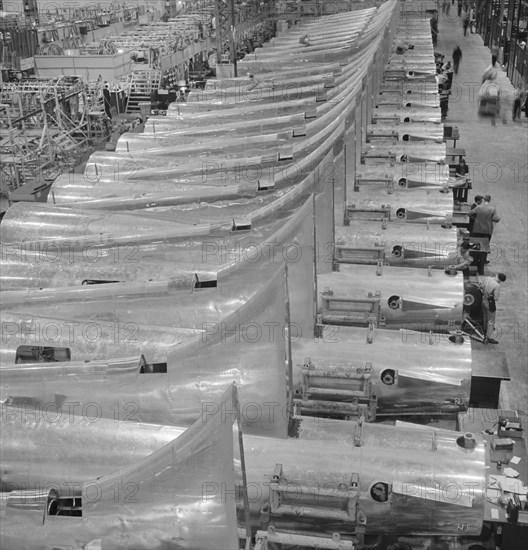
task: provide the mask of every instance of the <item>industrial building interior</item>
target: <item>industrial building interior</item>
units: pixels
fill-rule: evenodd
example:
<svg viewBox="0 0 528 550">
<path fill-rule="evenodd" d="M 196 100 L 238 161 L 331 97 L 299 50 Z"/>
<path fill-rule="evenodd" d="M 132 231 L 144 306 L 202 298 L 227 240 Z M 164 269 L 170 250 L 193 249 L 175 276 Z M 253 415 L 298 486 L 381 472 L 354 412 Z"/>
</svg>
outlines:
<svg viewBox="0 0 528 550">
<path fill-rule="evenodd" d="M 306 550 L 525 550 L 528 537 L 528 453 L 524 429 L 528 424 L 528 100 L 527 3 L 523 0 L 150 0 L 55 3 L 47 0 L 0 0 L 0 292 L 2 335 L 0 354 L 0 549 L 75 549 Z"/>
</svg>

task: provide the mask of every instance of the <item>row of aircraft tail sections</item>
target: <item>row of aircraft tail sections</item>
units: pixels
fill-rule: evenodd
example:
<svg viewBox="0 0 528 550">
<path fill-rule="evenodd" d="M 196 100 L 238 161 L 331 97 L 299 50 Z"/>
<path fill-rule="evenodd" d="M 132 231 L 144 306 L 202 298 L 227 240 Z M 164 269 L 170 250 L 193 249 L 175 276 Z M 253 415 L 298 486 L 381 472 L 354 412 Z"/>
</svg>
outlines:
<svg viewBox="0 0 528 550">
<path fill-rule="evenodd" d="M 351 408 L 368 405 L 369 418 L 374 418 L 373 403 L 379 415 L 437 410 L 449 414 L 467 406 L 471 368 L 468 343 L 447 337 L 462 319 L 462 277 L 448 277 L 442 272 L 420 271 L 403 236 L 392 242 L 392 257 L 407 259 L 409 269 L 371 265 L 348 265 L 350 247 L 337 247 L 333 213 L 336 208 L 334 182 L 326 180 L 326 164 L 334 158 L 334 148 L 326 145 L 346 127 L 350 101 L 359 90 L 355 84 L 376 49 L 387 53 L 391 35 L 389 17 L 394 5 L 388 2 L 378 9 L 350 15 L 355 25 L 340 20 L 341 30 L 336 30 L 336 18 L 327 20 L 329 30 L 313 32 L 322 39 L 318 48 L 295 47 L 290 57 L 307 56 L 306 62 L 271 81 L 271 86 L 297 78 L 312 78 L 327 47 L 344 41 L 348 63 L 330 62 L 343 79 L 339 101 L 323 101 L 299 138 L 310 153 L 300 172 L 284 187 L 257 186 L 251 197 L 202 200 L 199 182 L 184 183 L 186 195 L 177 201 L 183 208 L 156 207 L 122 211 L 115 203 L 87 207 L 79 196 L 64 205 L 13 205 L 2 223 L 3 254 L 2 260 L 3 316 L 2 358 L 19 385 L 10 385 L 6 398 L 18 403 L 31 398 L 19 393 L 31 371 L 46 385 L 58 383 L 60 369 L 16 367 L 22 363 L 53 362 L 106 361 L 140 357 L 148 367 L 107 369 L 118 378 L 125 373 L 131 377 L 130 395 L 138 395 L 142 384 L 153 384 L 135 419 L 179 424 L 193 421 L 197 406 L 182 407 L 183 415 L 175 404 L 181 393 L 195 400 L 211 391 L 212 382 L 188 392 L 189 377 L 193 377 L 192 361 L 200 357 L 201 377 L 245 376 L 242 393 L 250 403 L 257 385 L 265 384 L 280 406 L 294 396 L 304 412 L 329 411 L 335 402 L 346 401 L 347 392 L 360 391 L 363 402 Z M 402 340 L 400 357 L 407 355 L 408 335 L 417 331 L 442 331 L 447 335 L 441 344 L 458 358 L 446 370 L 433 357 L 427 367 L 400 363 L 377 342 Z M 215 129 L 208 106 L 203 126 L 181 127 L 181 115 L 166 118 L 168 137 L 198 132 L 201 140 Z M 166 166 L 174 148 L 172 142 L 159 142 L 155 131 L 153 150 L 142 144 L 154 166 Z M 286 311 L 271 298 L 265 282 L 279 281 L 283 263 L 288 266 L 288 288 L 271 295 L 287 303 Z M 245 112 L 264 116 L 255 105 L 219 102 L 213 114 Z M 83 386 L 103 384 L 106 378 L 88 364 L 82 369 Z M 258 54 L 259 63 L 288 62 L 286 50 Z M 86 186 L 116 195 L 111 183 L 100 178 L 85 178 Z M 341 373 L 347 361 L 360 371 L 353 389 Z M 351 360 L 354 339 L 371 349 L 361 359 Z M 100 176 L 103 159 L 114 162 L 111 153 L 96 153 L 93 165 Z M 190 102 L 192 119 L 199 118 L 200 103 Z M 320 387 L 320 373 L 333 380 L 329 389 Z M 443 229 L 443 243 L 453 243 L 453 230 Z M 225 149 L 248 154 L 234 140 Z M 396 213 L 391 230 L 407 225 Z M 434 258 L 441 264 L 449 256 L 443 248 Z M 267 369 L 248 368 L 262 357 Z M 44 400 L 36 387 L 31 400 Z M 362 40 L 348 40 L 352 28 Z M 432 233 L 436 225 L 415 226 Z M 337 274 L 335 249 L 342 255 Z M 429 288 L 434 282 L 437 296 L 431 298 Z M 279 164 L 289 158 L 280 155 L 273 161 Z M 155 189 L 164 181 L 162 168 Z M 408 279 L 424 279 L 409 287 Z M 327 120 L 341 121 L 334 128 Z M 295 109 L 297 99 L 286 103 Z"/>
<path fill-rule="evenodd" d="M 224 391 L 217 403 L 189 428 L 101 419 L 97 422 L 79 415 L 54 417 L 53 421 L 43 415 L 25 417 L 20 409 L 3 406 L 2 455 L 2 544 L 23 548 L 50 547 L 70 548 L 75 539 L 79 545 L 98 540 L 101 548 L 235 548 L 233 527 L 237 508 L 240 527 L 253 533 L 260 528 L 304 536 L 319 537 L 334 533 L 364 549 L 390 532 L 392 536 L 446 537 L 463 535 L 460 542 L 481 534 L 484 510 L 485 446 L 480 436 L 403 423 L 396 426 L 324 419 L 303 419 L 297 438 L 279 439 L 245 435 L 242 449 L 232 423 L 239 410 L 232 387 Z M 19 447 L 25 448 L 25 468 L 20 468 Z"/>
<path fill-rule="evenodd" d="M 20 291 L 6 292 L 3 315 L 2 364 L 0 390 L 4 403 L 42 408 L 50 401 L 60 410 L 68 410 L 72 403 L 79 403 L 80 410 L 90 404 L 92 395 L 97 395 L 97 413 L 102 417 L 180 425 L 191 423 L 200 415 L 202 403 L 217 393 L 222 381 L 229 379 L 239 383 L 247 433 L 271 433 L 283 438 L 287 433 L 292 411 L 286 407 L 293 399 L 305 414 L 348 415 L 364 411 L 369 419 L 382 416 L 415 415 L 449 416 L 468 407 L 471 377 L 471 344 L 467 339 L 412 330 L 412 325 L 399 330 L 318 323 L 316 337 L 306 320 L 292 321 L 289 272 L 285 267 L 265 274 L 268 279 L 237 294 L 218 294 L 214 288 L 192 292 L 170 292 L 156 284 L 150 291 L 143 286 L 116 291 L 115 285 L 101 285 L 99 294 L 80 300 L 75 296 L 83 287 L 68 293 L 38 291 L 38 300 Z M 32 304 L 31 315 L 20 313 L 26 303 Z M 136 321 L 148 309 L 150 314 L 141 324 Z M 172 301 L 176 307 L 166 313 L 166 305 Z M 104 321 L 110 311 L 116 318 Z M 315 302 L 307 314 L 315 311 Z M 219 312 L 211 312 L 212 303 Z"/>
<path fill-rule="evenodd" d="M 387 268 L 374 285 L 350 284 L 350 276 L 366 281 L 381 274 L 367 266 L 341 266 L 341 273 L 330 273 L 335 268 L 332 205 L 331 187 L 321 171 L 321 165 L 333 156 L 326 144 L 335 131 L 342 132 L 350 112 L 345 99 L 351 99 L 357 91 L 355 84 L 376 49 L 387 50 L 387 32 L 382 46 L 380 28 L 390 29 L 389 17 L 395 5 L 388 2 L 378 9 L 326 20 L 328 30 L 315 32 L 314 39 L 321 39 L 318 46 L 271 49 L 259 55 L 259 63 L 302 57 L 307 64 L 298 71 L 314 71 L 311 65 L 327 61 L 326 50 L 336 50 L 344 82 L 339 101 L 323 102 L 313 121 L 313 131 L 299 136 L 310 152 L 300 176 L 285 187 L 244 200 L 215 202 L 200 201 L 201 193 L 186 183 L 185 209 L 173 211 L 161 207 L 128 212 L 86 209 L 82 202 L 60 207 L 14 206 L 3 221 L 4 252 L 2 278 L 4 304 L 2 358 L 10 365 L 40 361 L 85 361 L 143 355 L 148 365 L 164 365 L 171 376 L 174 370 L 169 359 L 172 348 L 192 350 L 213 348 L 213 335 L 225 339 L 224 328 L 238 326 L 236 318 L 267 294 L 258 290 L 285 262 L 288 266 L 288 316 L 266 321 L 266 328 L 288 329 L 288 335 L 308 340 L 328 326 L 345 334 L 348 327 L 366 327 L 366 342 L 372 341 L 372 319 L 380 330 L 447 330 L 460 323 L 462 299 L 460 278 L 428 273 L 423 285 L 407 286 L 408 272 Z M 403 384 L 403 371 L 397 373 L 384 362 L 371 368 L 381 407 L 388 386 Z M 455 377 L 437 376 L 438 383 L 459 388 L 450 388 L 452 403 L 467 403 L 467 365 Z M 296 378 L 298 395 L 306 396 L 306 377 L 292 368 L 288 381 L 291 392 Z M 108 181 L 86 178 L 86 185 L 114 193 Z M 347 302 L 370 307 L 370 311 L 341 311 Z M 272 365 L 276 365 L 281 341 L 273 336 Z M 428 285 L 434 282 L 438 290 L 438 297 L 430 299 Z M 218 102 L 216 111 L 231 110 L 225 102 Z M 262 325 L 257 325 L 257 338 L 262 348 Z M 224 145 L 228 150 L 241 151 L 236 143 Z M 436 377 L 413 374 L 423 382 Z M 244 313 L 244 324 L 249 325 L 252 317 Z M 339 125 L 328 124 L 328 113 Z M 23 223 L 30 216 L 37 221 L 32 224 Z M 273 162 L 289 160 L 280 154 Z M 251 113 L 253 105 L 240 107 Z M 220 368 L 232 368 L 228 360 Z M 343 64 L 340 49 L 346 52 Z"/>
<path fill-rule="evenodd" d="M 242 77 L 213 81 L 162 116 L 150 116 L 143 134 L 124 134 L 113 152 L 94 152 L 83 174 L 64 174 L 52 185 L 53 204 L 14 204 L 1 224 L 1 432 L 2 548 L 239 548 L 239 538 L 278 534 L 315 544 L 339 540 L 348 548 L 381 548 L 389 536 L 430 542 L 446 536 L 462 545 L 481 534 L 484 515 L 485 445 L 479 436 L 406 423 L 390 426 L 371 422 L 377 419 L 451 417 L 468 407 L 472 369 L 470 341 L 456 332 L 461 321 L 465 286 L 461 276 L 443 273 L 457 245 L 445 167 L 440 162 L 445 146 L 417 147 L 411 156 L 401 144 L 395 149 L 355 142 L 354 159 L 366 162 L 359 176 L 346 170 L 352 131 L 374 134 L 367 122 L 396 31 L 401 5 L 391 0 L 372 7 L 301 22 L 238 64 Z M 416 119 L 438 107 L 432 98 L 409 106 Z M 372 158 L 395 158 L 382 178 Z"/>
</svg>

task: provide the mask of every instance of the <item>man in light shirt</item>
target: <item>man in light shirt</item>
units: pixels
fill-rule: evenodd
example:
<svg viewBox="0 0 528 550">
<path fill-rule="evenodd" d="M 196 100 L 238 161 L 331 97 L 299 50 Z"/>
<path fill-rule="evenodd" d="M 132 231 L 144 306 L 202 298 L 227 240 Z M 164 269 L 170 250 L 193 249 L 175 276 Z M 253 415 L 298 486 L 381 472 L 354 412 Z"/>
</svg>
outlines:
<svg viewBox="0 0 528 550">
<path fill-rule="evenodd" d="M 449 267 L 462 271 L 467 270 L 474 260 L 470 253 L 471 246 L 468 242 L 463 242 L 460 246 L 455 257 L 456 264 Z"/>
<path fill-rule="evenodd" d="M 482 292 L 482 304 L 483 326 L 485 337 L 484 343 L 498 344 L 498 341 L 494 338 L 495 334 L 496 303 L 498 302 L 501 284 L 506 281 L 506 275 L 502 273 L 498 273 L 494 278 L 489 276 L 480 278 L 480 288 Z"/>
</svg>

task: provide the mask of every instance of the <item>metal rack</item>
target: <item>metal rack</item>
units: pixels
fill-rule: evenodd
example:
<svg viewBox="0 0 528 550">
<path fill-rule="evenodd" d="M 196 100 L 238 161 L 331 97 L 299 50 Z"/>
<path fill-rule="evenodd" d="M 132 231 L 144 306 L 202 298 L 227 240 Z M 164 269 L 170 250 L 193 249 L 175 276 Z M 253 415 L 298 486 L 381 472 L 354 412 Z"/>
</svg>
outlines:
<svg viewBox="0 0 528 550">
<path fill-rule="evenodd" d="M 261 509 L 261 524 L 263 528 L 256 533 L 255 550 L 268 550 L 278 544 L 294 545 L 306 548 L 325 548 L 331 550 L 352 550 L 358 546 L 362 547 L 368 519 L 360 508 L 361 492 L 358 473 L 351 471 L 349 477 L 343 479 L 338 488 L 327 489 L 317 486 L 301 485 L 287 476 L 281 464 L 276 464 L 269 483 L 269 500 L 267 505 Z M 353 535 L 345 539 L 337 532 L 306 533 L 298 529 L 291 529 L 291 518 L 307 523 L 320 520 L 334 522 L 343 522 L 353 528 Z M 245 539 L 247 534 L 239 528 L 239 539 Z M 361 445 L 361 427 L 358 432 L 359 436 L 356 445 Z"/>
<path fill-rule="evenodd" d="M 66 167 L 74 166 L 88 139 L 87 111 L 97 101 L 94 97 L 94 90 L 90 91 L 81 78 L 74 76 L 64 76 L 50 80 L 41 80 L 33 79 L 4 85 L 0 106 L 0 125 L 4 131 L 0 140 L 0 167 L 2 184 L 0 192 L 3 196 L 31 181 L 51 181 Z"/>
<path fill-rule="evenodd" d="M 372 366 L 369 362 L 353 371 L 349 365 L 330 369 L 315 366 L 307 357 L 302 367 L 302 386 L 300 396 L 294 399 L 294 403 L 298 411 L 303 415 L 341 418 L 346 419 L 358 418 L 362 416 L 369 422 L 374 420 L 376 416 L 377 399 L 371 380 Z"/>
</svg>

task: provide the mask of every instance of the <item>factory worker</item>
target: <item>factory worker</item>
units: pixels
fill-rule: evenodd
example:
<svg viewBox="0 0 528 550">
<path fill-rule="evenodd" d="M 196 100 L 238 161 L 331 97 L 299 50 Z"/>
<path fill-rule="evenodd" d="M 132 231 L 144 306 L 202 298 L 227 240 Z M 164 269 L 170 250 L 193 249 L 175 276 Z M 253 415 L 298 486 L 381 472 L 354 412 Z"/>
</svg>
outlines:
<svg viewBox="0 0 528 550">
<path fill-rule="evenodd" d="M 506 275 L 502 273 L 498 273 L 496 277 L 482 277 L 479 281 L 482 294 L 482 313 L 483 329 L 485 336 L 484 343 L 498 344 L 498 341 L 494 338 L 496 331 L 495 327 L 496 305 L 499 300 L 500 285 L 506 281 Z"/>
</svg>

